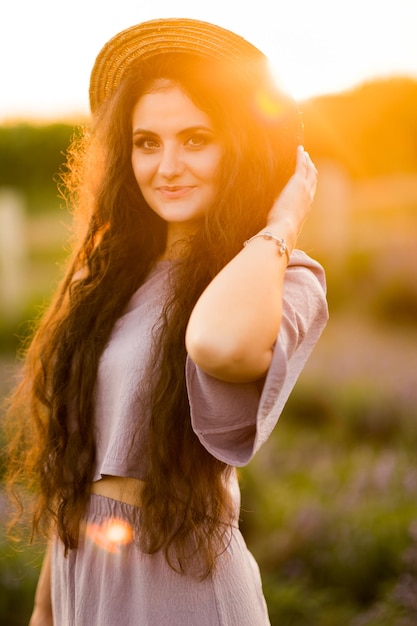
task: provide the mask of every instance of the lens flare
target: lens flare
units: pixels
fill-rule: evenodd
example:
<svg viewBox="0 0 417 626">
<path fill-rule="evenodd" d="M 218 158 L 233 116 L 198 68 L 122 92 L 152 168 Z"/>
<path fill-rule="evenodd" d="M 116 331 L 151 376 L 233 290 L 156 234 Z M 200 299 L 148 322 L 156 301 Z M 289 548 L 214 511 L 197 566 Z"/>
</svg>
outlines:
<svg viewBox="0 0 417 626">
<path fill-rule="evenodd" d="M 100 548 L 110 553 L 120 553 L 122 548 L 133 541 L 133 531 L 131 525 L 123 519 L 112 518 L 102 524 L 88 523 L 86 526 L 85 533 L 88 538 Z"/>
<path fill-rule="evenodd" d="M 282 102 L 281 102 L 266 91 L 257 91 L 255 95 L 255 106 L 257 113 L 265 119 L 272 121 L 277 119 L 283 113 L 284 107 Z"/>
</svg>

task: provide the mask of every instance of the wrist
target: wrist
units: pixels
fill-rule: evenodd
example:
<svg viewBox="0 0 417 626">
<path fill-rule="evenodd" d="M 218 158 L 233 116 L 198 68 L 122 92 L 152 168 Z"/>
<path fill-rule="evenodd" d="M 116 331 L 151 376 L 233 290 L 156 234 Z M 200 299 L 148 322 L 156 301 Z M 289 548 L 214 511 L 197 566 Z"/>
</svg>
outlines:
<svg viewBox="0 0 417 626">
<path fill-rule="evenodd" d="M 268 230 L 263 229 L 263 230 L 253 236 L 249 239 L 244 242 L 245 247 L 249 244 L 256 239 L 262 239 L 272 241 L 277 246 L 278 252 L 280 256 L 285 256 L 288 264 L 290 261 L 290 252 L 288 248 L 287 244 L 284 238 L 278 236 Z"/>
<path fill-rule="evenodd" d="M 296 246 L 297 236 L 297 232 L 293 225 L 290 221 L 284 220 L 276 220 L 272 221 L 268 221 L 265 227 L 259 232 L 263 232 L 267 231 L 270 232 L 276 236 L 284 239 L 290 254 Z"/>
</svg>

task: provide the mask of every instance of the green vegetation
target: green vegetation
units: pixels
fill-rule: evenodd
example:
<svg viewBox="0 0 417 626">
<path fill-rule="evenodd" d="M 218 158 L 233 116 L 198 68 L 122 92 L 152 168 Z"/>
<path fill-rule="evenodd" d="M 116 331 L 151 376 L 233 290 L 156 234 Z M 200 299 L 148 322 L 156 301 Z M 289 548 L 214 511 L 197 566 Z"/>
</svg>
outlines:
<svg viewBox="0 0 417 626">
<path fill-rule="evenodd" d="M 319 391 L 302 380 L 288 404 L 272 437 L 252 463 L 240 472 L 243 496 L 242 529 L 248 544 L 260 564 L 273 626 L 411 626 L 415 617 L 415 601 L 410 593 L 417 588 L 417 461 L 415 457 L 417 434 L 414 427 L 417 411 L 405 402 L 401 405 L 391 397 L 383 396 L 377 389 L 348 387 Z M 17 552 L 3 537 L 0 541 L 0 613 L 11 616 L 7 624 L 18 626 L 25 624 L 29 614 L 40 563 L 39 547 Z M 387 410 L 380 424 L 381 409 L 384 405 L 395 406 L 394 412 Z"/>
<path fill-rule="evenodd" d="M 405 624 L 411 624 L 415 614 L 407 593 L 409 584 L 417 585 L 417 570 L 410 559 L 417 549 L 416 521 L 417 465 L 414 454 L 417 436 L 414 427 L 417 410 L 381 395 L 377 389 L 333 389 L 325 404 L 318 392 L 299 384 L 272 438 L 263 451 L 243 473 L 243 507 L 247 512 L 243 517 L 243 531 L 262 567 L 272 624 L 298 626 L 333 626 L 371 624 L 383 626 L 399 624 L 400 617 L 410 619 Z M 309 397 L 312 401 L 313 411 L 311 422 L 305 410 Z M 395 407 L 394 412 L 386 408 L 384 417 L 380 410 L 384 403 Z"/>
<path fill-rule="evenodd" d="M 281 417 L 274 434 L 251 464 L 240 472 L 242 491 L 242 530 L 261 567 L 272 626 L 411 626 L 417 622 L 417 429 L 417 391 L 415 386 L 417 331 L 417 306 L 415 240 L 387 239 L 399 215 L 404 234 L 415 232 L 417 206 L 392 206 L 377 214 L 373 210 L 351 219 L 368 221 L 362 237 L 356 236 L 344 259 L 336 263 L 326 249 L 310 252 L 326 266 L 331 317 L 328 326 Z M 16 369 L 15 354 L 50 295 L 60 275 L 67 232 L 54 180 L 61 166 L 74 127 L 60 124 L 45 127 L 24 125 L 0 128 L 0 186 L 16 187 L 27 199 L 29 216 L 27 222 L 28 265 L 25 276 L 24 301 L 13 315 L 0 315 L 0 396 L 6 392 L 10 369 Z M 417 82 L 399 79 L 371 84 L 339 96 L 320 98 L 303 104 L 307 146 L 313 158 L 334 159 L 356 180 L 400 172 L 417 173 Z M 28 622 L 40 561 L 40 547 L 20 547 L 19 551 L 5 539 L 4 524 L 0 526 L 0 625 L 20 626 Z M 5 468 L 0 430 L 0 476 Z M 0 511 L 4 519 L 7 506 L 0 490 Z"/>
<path fill-rule="evenodd" d="M 43 555 L 43 550 L 31 546 L 24 549 L 18 549 L 7 541 L 2 531 L 0 539 L 0 626 L 27 626 L 30 615 L 33 599 Z"/>
<path fill-rule="evenodd" d="M 75 132 L 74 126 L 62 123 L 42 126 L 35 126 L 23 123 L 15 126 L 8 126 L 0 127 L 0 187 L 9 187 L 19 189 L 25 196 L 30 213 L 46 211 L 56 208 L 59 202 L 57 188 L 58 175 L 65 160 L 65 153 Z"/>
<path fill-rule="evenodd" d="M 368 83 L 350 91 L 338 95 L 323 96 L 300 103 L 305 129 L 305 144 L 314 159 L 333 159 L 346 168 L 353 178 L 363 178 L 388 174 L 395 172 L 417 172 L 417 81 L 406 78 L 393 78 Z M 65 160 L 65 153 L 76 131 L 77 124 L 57 123 L 45 125 L 22 124 L 0 127 L 0 186 L 14 187 L 26 194 L 30 212 L 37 212 L 55 208 L 58 202 L 56 188 L 57 176 Z"/>
</svg>

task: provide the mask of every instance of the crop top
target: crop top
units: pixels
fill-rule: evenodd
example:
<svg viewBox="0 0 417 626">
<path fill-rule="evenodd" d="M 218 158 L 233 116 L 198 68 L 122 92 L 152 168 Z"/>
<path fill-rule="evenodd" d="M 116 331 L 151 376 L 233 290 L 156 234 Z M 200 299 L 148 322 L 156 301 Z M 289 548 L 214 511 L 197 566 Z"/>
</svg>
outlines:
<svg viewBox="0 0 417 626">
<path fill-rule="evenodd" d="M 285 275 L 283 293 L 283 318 L 274 349 L 273 357 L 261 394 L 256 383 L 229 383 L 211 377 L 194 364 L 189 356 L 186 361 L 186 380 L 192 427 L 201 444 L 215 457 L 231 466 L 242 466 L 248 463 L 255 453 L 267 439 L 275 426 L 290 393 L 327 321 L 328 315 L 325 293 L 325 280 L 323 268 L 303 252 L 294 250 Z M 99 480 L 104 474 L 145 479 L 147 471 L 147 436 L 150 418 L 149 397 L 149 380 L 146 380 L 147 367 L 152 350 L 152 336 L 156 329 L 163 304 L 172 261 L 161 261 L 153 268 L 144 284 L 134 293 L 121 317 L 116 321 L 107 345 L 100 359 L 95 390 L 95 412 L 96 460 L 94 480 Z"/>
</svg>

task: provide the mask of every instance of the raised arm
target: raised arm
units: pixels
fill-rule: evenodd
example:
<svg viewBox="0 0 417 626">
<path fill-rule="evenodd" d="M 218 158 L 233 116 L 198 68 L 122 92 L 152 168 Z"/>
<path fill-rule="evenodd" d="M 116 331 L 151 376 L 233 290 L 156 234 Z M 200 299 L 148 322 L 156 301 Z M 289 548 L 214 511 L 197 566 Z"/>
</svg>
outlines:
<svg viewBox="0 0 417 626">
<path fill-rule="evenodd" d="M 278 335 L 282 317 L 282 293 L 287 257 L 280 249 L 276 239 L 259 236 L 252 239 L 221 271 L 207 287 L 197 302 L 190 318 L 186 334 L 187 351 L 191 358 L 202 370 L 219 379 L 232 382 L 244 382 L 258 379 L 265 375 L 271 362 L 273 345 Z M 270 211 L 265 228 L 260 233 L 270 232 L 276 237 L 284 239 L 289 253 L 294 249 L 299 234 L 311 207 L 316 187 L 317 171 L 308 154 L 299 146 L 297 154 L 296 170 Z"/>
</svg>

